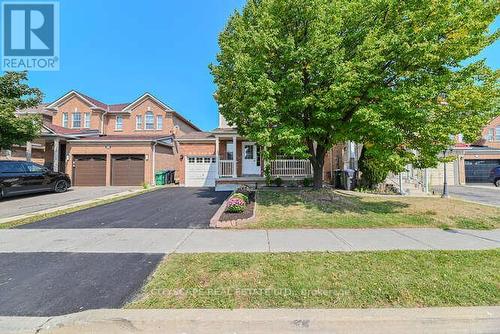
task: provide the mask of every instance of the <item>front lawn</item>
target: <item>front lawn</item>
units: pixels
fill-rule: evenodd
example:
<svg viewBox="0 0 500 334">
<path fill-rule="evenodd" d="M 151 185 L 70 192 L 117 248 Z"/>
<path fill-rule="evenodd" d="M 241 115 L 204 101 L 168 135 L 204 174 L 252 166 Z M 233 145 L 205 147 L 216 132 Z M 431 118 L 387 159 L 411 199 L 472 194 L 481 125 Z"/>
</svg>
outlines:
<svg viewBox="0 0 500 334">
<path fill-rule="evenodd" d="M 500 249 L 483 251 L 402 251 L 341 253 L 207 254 L 175 254 L 167 257 L 159 266 L 139 296 L 126 307 L 131 308 L 349 308 L 499 305 L 500 301 Z"/>
<path fill-rule="evenodd" d="M 492 207 L 451 199 L 442 199 L 438 197 L 403 197 L 340 192 L 334 190 L 324 189 L 319 191 L 307 190 L 285 191 L 274 191 L 264 190 L 258 192 L 257 201 L 257 221 L 244 227 L 249 228 L 355 228 L 378 227 L 429 227 L 452 228 L 488 229 L 500 227 L 500 209 Z"/>
</svg>

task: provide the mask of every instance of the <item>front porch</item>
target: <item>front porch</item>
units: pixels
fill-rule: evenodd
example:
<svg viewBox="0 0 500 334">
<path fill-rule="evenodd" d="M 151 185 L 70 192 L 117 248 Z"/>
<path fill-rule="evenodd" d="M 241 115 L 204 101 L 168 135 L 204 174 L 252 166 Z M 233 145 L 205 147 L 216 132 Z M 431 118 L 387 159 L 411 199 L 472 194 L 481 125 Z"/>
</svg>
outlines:
<svg viewBox="0 0 500 334">
<path fill-rule="evenodd" d="M 261 154 L 261 148 L 254 142 L 249 141 L 241 137 L 235 133 L 228 135 L 216 135 L 216 178 L 215 180 L 216 188 L 223 186 L 224 190 L 237 187 L 242 184 L 256 186 L 265 182 L 264 171 L 264 160 Z M 284 180 L 299 180 L 308 177 L 312 177 L 312 167 L 309 160 L 297 159 L 274 159 L 270 161 L 270 173 L 273 178 L 281 178 Z"/>
</svg>

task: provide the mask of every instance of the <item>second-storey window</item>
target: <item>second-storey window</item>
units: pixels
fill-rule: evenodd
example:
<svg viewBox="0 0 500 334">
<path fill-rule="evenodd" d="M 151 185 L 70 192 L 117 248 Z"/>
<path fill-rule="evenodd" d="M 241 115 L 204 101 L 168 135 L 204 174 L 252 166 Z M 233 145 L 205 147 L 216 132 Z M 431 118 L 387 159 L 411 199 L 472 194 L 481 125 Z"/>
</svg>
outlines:
<svg viewBox="0 0 500 334">
<path fill-rule="evenodd" d="M 163 126 L 163 117 L 161 115 L 157 115 L 157 121 L 156 126 L 157 130 L 162 130 Z"/>
<path fill-rule="evenodd" d="M 86 128 L 90 128 L 90 114 L 91 116 L 90 112 L 86 112 L 85 114 L 84 112 L 84 127 Z"/>
<path fill-rule="evenodd" d="M 66 112 L 65 111 L 62 115 L 62 127 L 63 127 L 67 128 L 68 126 L 68 113 Z"/>
<path fill-rule="evenodd" d="M 117 115 L 116 118 L 115 129 L 118 130 L 122 130 L 123 128 L 123 116 L 119 115 Z"/>
<path fill-rule="evenodd" d="M 154 130 L 154 116 L 152 112 L 146 112 L 145 117 L 145 129 L 148 130 Z"/>
<path fill-rule="evenodd" d="M 496 126 L 495 133 L 495 141 L 500 141 L 500 126 Z"/>
<path fill-rule="evenodd" d="M 489 128 L 487 131 L 486 137 L 486 141 L 491 141 L 489 142 L 493 141 L 494 135 L 494 130 L 493 128 Z"/>
<path fill-rule="evenodd" d="M 80 128 L 81 126 L 81 113 L 77 112 L 76 112 L 72 114 L 72 127 L 75 128 Z"/>
<path fill-rule="evenodd" d="M 143 124 L 142 119 L 142 115 L 136 115 L 136 129 L 140 130 L 141 129 L 142 129 Z"/>
</svg>

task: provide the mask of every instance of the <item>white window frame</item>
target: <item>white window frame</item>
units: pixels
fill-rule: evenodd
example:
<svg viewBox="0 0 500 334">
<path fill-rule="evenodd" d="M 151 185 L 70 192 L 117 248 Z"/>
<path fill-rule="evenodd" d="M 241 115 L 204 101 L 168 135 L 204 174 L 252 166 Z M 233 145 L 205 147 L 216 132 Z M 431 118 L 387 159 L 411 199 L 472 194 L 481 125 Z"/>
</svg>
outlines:
<svg viewBox="0 0 500 334">
<path fill-rule="evenodd" d="M 68 128 L 68 123 L 69 119 L 68 114 L 67 112 L 63 112 L 62 115 L 62 127 L 67 128 Z"/>
<path fill-rule="evenodd" d="M 497 125 L 495 128 L 495 135 L 494 140 L 500 142 L 500 125 Z"/>
<path fill-rule="evenodd" d="M 136 115 L 136 130 L 142 130 L 143 124 L 143 116 L 141 115 Z"/>
<path fill-rule="evenodd" d="M 117 115 L 115 118 L 115 131 L 122 131 L 123 129 L 123 116 L 121 115 Z"/>
<path fill-rule="evenodd" d="M 72 128 L 81 128 L 82 122 L 81 113 L 79 112 L 75 112 L 73 113 L 72 114 Z M 77 123 L 75 122 L 78 122 L 78 126 L 74 125 Z M 76 117 L 77 115 L 78 117 L 78 118 Z"/>
<path fill-rule="evenodd" d="M 147 130 L 154 130 L 155 128 L 155 118 L 153 112 L 148 111 L 148 112 L 145 113 L 144 129 Z M 148 122 L 148 119 L 149 117 L 151 122 Z"/>
<path fill-rule="evenodd" d="M 90 128 L 91 113 L 89 112 L 85 112 L 84 115 L 84 128 Z"/>
<path fill-rule="evenodd" d="M 234 151 L 233 142 L 228 142 L 230 141 L 226 142 L 226 157 L 224 157 L 228 160 L 233 160 Z"/>
<path fill-rule="evenodd" d="M 489 128 L 487 129 L 486 138 L 485 136 L 486 141 L 492 142 L 494 139 L 494 128 Z"/>
<path fill-rule="evenodd" d="M 156 118 L 156 129 L 158 130 L 162 130 L 163 128 L 163 116 L 161 115 L 157 115 Z"/>
</svg>

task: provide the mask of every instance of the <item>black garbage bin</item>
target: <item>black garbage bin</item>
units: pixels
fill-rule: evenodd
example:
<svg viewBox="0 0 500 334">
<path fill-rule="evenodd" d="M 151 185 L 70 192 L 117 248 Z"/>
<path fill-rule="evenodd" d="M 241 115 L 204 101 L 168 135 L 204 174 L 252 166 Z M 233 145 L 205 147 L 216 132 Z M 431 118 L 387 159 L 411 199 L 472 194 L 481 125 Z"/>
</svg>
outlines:
<svg viewBox="0 0 500 334">
<path fill-rule="evenodd" d="M 174 183 L 174 178 L 175 170 L 165 170 L 166 175 L 165 180 L 166 178 L 166 184 L 169 184 Z"/>
</svg>

